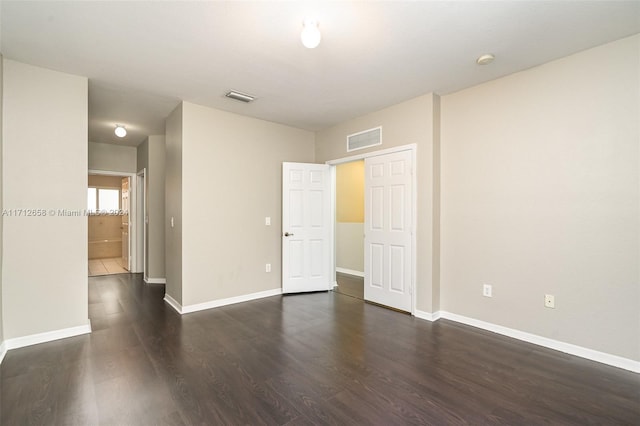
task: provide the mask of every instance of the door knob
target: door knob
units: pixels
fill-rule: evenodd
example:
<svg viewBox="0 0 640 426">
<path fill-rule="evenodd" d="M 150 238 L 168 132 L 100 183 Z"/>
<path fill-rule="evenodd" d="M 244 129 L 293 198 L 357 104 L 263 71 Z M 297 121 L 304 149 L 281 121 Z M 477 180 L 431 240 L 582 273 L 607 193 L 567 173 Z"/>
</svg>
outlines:
<svg viewBox="0 0 640 426">
<path fill-rule="evenodd" d="M 290 236 L 294 236 L 294 235 L 293 233 L 285 232 L 284 236 L 286 237 Z"/>
</svg>

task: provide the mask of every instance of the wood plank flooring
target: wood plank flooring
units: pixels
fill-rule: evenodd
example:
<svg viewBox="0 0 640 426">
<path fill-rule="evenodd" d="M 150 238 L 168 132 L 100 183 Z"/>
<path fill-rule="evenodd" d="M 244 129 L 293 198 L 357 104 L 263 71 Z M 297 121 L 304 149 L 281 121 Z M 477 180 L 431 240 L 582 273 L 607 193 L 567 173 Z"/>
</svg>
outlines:
<svg viewBox="0 0 640 426">
<path fill-rule="evenodd" d="M 640 425 L 640 375 L 625 371 L 444 320 L 432 324 L 333 292 L 275 297 L 180 316 L 163 302 L 164 286 L 143 284 L 140 274 L 90 277 L 90 314 L 93 330 L 92 334 L 9 351 L 0 367 L 0 424 L 5 425 L 246 425 L 298 425 L 321 424 L 405 425 L 498 424 L 521 425 L 556 424 L 569 425 Z"/>
<path fill-rule="evenodd" d="M 364 299 L 364 278 L 342 273 L 336 273 L 336 279 L 338 286 L 334 288 L 334 291 L 348 296 L 355 297 L 362 300 Z"/>
</svg>

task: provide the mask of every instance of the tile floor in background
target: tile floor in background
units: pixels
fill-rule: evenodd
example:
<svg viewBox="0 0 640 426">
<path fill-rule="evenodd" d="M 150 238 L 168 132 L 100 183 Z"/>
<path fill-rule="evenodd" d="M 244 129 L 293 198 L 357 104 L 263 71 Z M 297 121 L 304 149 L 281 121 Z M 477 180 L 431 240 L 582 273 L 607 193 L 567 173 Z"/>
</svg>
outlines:
<svg viewBox="0 0 640 426">
<path fill-rule="evenodd" d="M 89 276 L 109 275 L 112 274 L 128 273 L 129 271 L 126 269 L 124 261 L 122 258 L 109 258 L 107 259 L 93 259 L 89 260 Z"/>
</svg>

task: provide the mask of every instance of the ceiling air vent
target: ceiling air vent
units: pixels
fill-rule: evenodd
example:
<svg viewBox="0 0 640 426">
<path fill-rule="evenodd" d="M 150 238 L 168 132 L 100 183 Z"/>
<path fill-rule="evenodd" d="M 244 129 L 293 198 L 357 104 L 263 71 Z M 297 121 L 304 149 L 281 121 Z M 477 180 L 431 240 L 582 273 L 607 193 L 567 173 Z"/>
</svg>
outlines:
<svg viewBox="0 0 640 426">
<path fill-rule="evenodd" d="M 347 151 L 352 151 L 366 148 L 382 144 L 381 138 L 382 134 L 382 127 L 378 127 L 376 128 L 370 129 L 347 136 Z"/>
</svg>

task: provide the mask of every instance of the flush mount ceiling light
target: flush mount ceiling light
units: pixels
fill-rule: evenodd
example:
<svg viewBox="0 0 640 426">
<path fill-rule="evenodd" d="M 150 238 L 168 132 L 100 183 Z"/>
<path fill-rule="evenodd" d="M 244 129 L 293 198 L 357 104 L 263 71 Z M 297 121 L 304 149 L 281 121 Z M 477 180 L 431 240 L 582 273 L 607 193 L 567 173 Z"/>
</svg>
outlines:
<svg viewBox="0 0 640 426">
<path fill-rule="evenodd" d="M 318 27 L 318 21 L 314 19 L 308 18 L 303 21 L 303 29 L 301 33 L 301 37 L 302 43 L 305 47 L 312 49 L 318 46 L 321 40 L 321 34 Z"/>
<path fill-rule="evenodd" d="M 122 138 L 126 136 L 127 132 L 127 131 L 124 126 L 120 125 L 116 125 L 115 130 L 115 132 L 114 130 L 116 136 Z"/>
<path fill-rule="evenodd" d="M 492 54 L 484 54 L 477 58 L 476 63 L 479 65 L 486 65 L 492 63 L 495 58 L 496 57 Z"/>
<path fill-rule="evenodd" d="M 256 99 L 255 98 L 254 96 L 243 93 L 236 91 L 230 91 L 225 94 L 226 97 L 243 102 L 247 103 L 251 102 Z"/>
</svg>

